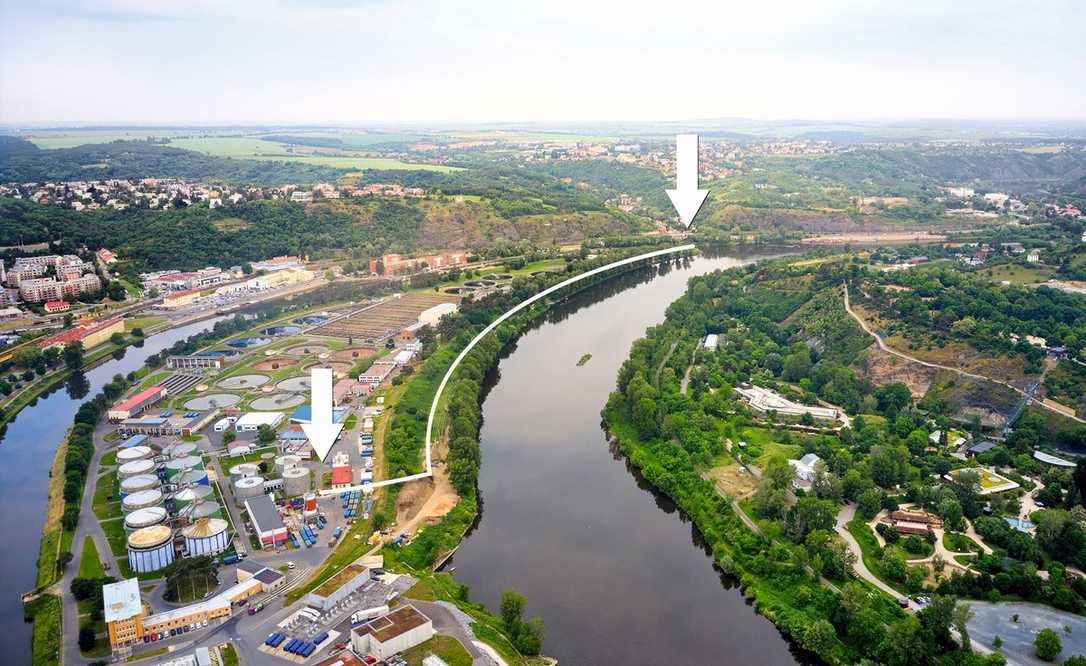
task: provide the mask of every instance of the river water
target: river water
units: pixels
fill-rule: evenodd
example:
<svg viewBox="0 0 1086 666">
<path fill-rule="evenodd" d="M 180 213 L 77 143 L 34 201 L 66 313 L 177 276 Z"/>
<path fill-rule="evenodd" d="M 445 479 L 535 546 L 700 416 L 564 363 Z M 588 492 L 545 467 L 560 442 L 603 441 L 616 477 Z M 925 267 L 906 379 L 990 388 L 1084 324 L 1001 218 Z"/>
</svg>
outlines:
<svg viewBox="0 0 1086 666">
<path fill-rule="evenodd" d="M 14 663 L 30 663 L 31 625 L 24 622 L 20 595 L 35 588 L 36 564 L 46 504 L 50 468 L 60 439 L 71 425 L 73 417 L 81 404 L 94 396 L 118 373 L 125 375 L 141 367 L 147 357 L 171 346 L 176 342 L 212 327 L 222 317 L 218 317 L 180 327 L 149 337 L 140 348 L 129 347 L 122 358 L 109 360 L 95 368 L 70 380 L 63 386 L 22 410 L 9 425 L 0 445 L 0 458 L 6 471 L 0 474 L 0 497 L 4 501 L 0 513 L 0 605 L 0 631 L 6 638 L 8 657 Z M 77 561 L 68 566 L 79 566 Z"/>
<path fill-rule="evenodd" d="M 794 664 L 803 658 L 769 621 L 754 612 L 738 590 L 737 581 L 716 569 L 696 529 L 669 499 L 653 491 L 623 457 L 608 446 L 599 417 L 633 341 L 644 336 L 647 327 L 662 322 L 667 306 L 684 292 L 689 277 L 755 260 L 760 256 L 687 259 L 682 266 L 641 270 L 596 286 L 555 307 L 518 340 L 489 378 L 480 438 L 483 458 L 479 480 L 480 518 L 451 561 L 457 580 L 469 586 L 471 597 L 497 611 L 502 590 L 512 585 L 527 596 L 526 616 L 541 615 L 546 625 L 544 652 L 571 666 L 600 666 L 625 663 L 657 662 L 678 665 L 737 664 Z M 575 365 L 586 352 L 593 355 L 583 367 Z"/>
</svg>

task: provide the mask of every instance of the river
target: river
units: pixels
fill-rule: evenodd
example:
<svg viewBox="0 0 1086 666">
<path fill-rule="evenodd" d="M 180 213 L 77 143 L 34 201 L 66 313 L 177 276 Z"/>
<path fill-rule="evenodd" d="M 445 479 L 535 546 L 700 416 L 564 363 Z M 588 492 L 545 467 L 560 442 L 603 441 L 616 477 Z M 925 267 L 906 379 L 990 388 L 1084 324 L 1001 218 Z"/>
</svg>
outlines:
<svg viewBox="0 0 1086 666">
<path fill-rule="evenodd" d="M 66 384 L 22 410 L 10 424 L 0 444 L 0 453 L 7 472 L 0 474 L 0 495 L 5 501 L 0 517 L 0 547 L 0 630 L 6 638 L 10 658 L 15 663 L 30 663 L 31 625 L 24 622 L 20 594 L 34 589 L 36 582 L 36 564 L 46 505 L 50 469 L 59 441 L 70 426 L 77 410 L 84 401 L 95 396 L 115 374 L 126 374 L 141 367 L 147 357 L 171 346 L 178 341 L 210 328 L 222 317 L 217 317 L 166 331 L 146 338 L 142 347 L 129 347 L 122 358 L 109 360 L 93 369 L 70 380 Z M 68 566 L 79 566 L 77 561 Z"/>
<path fill-rule="evenodd" d="M 655 492 L 606 440 L 599 416 L 633 342 L 663 320 L 667 306 L 684 292 L 689 277 L 757 260 L 759 255 L 687 259 L 681 267 L 640 270 L 592 288 L 553 308 L 509 349 L 489 378 L 480 438 L 483 458 L 479 479 L 480 517 L 451 561 L 457 580 L 469 586 L 471 598 L 497 611 L 502 590 L 512 585 L 527 596 L 526 616 L 542 616 L 546 625 L 544 652 L 569 665 L 590 666 L 657 661 L 670 664 L 794 664 L 803 658 L 769 621 L 754 612 L 738 589 L 737 581 L 717 570 L 696 529 L 668 498 Z M 593 357 L 579 368 L 578 360 L 587 352 Z"/>
</svg>

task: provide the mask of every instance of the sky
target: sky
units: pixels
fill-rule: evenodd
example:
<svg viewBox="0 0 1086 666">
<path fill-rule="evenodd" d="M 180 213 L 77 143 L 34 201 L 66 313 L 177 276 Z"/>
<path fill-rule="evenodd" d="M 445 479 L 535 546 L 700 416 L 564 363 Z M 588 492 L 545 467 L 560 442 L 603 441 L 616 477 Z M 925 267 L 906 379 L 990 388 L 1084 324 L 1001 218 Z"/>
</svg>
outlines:
<svg viewBox="0 0 1086 666">
<path fill-rule="evenodd" d="M 680 121 L 707 118 L 858 120 L 929 118 L 1040 120 L 1086 120 L 1086 38 L 1086 2 L 978 0 L 880 2 L 876 0 L 780 1 L 511 0 L 0 0 L 0 124 L 306 124 Z"/>
</svg>

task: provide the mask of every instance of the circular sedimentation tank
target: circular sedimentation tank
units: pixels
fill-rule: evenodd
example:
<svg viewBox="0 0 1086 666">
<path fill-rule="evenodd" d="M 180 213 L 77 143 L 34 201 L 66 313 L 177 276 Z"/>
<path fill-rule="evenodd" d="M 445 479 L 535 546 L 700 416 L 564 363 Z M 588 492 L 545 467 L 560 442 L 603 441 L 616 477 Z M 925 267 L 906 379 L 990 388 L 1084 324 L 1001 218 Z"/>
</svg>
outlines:
<svg viewBox="0 0 1086 666">
<path fill-rule="evenodd" d="M 122 498 L 140 491 L 160 488 L 161 482 L 157 475 L 151 474 L 141 474 L 135 476 L 129 477 L 121 481 L 120 486 L 120 494 Z"/>
<path fill-rule="evenodd" d="M 304 467 L 293 467 L 284 470 L 282 474 L 283 484 L 283 492 L 288 497 L 295 497 L 303 495 L 310 491 L 310 474 L 308 469 Z"/>
<path fill-rule="evenodd" d="M 156 466 L 152 460 L 145 459 L 128 462 L 120 466 L 117 471 L 118 477 L 122 480 L 139 475 L 144 475 L 154 473 Z"/>
<path fill-rule="evenodd" d="M 224 551 L 229 547 L 228 522 L 220 518 L 202 518 L 182 530 L 182 535 L 184 539 L 186 553 L 191 556 L 215 555 Z"/>
<path fill-rule="evenodd" d="M 168 515 L 165 509 L 161 507 L 147 507 L 147 508 L 136 510 L 126 516 L 124 522 L 125 529 L 130 532 L 148 527 L 165 523 L 167 519 Z"/>
<path fill-rule="evenodd" d="M 150 447 L 142 445 L 119 449 L 116 457 L 118 464 L 122 465 L 131 462 L 153 458 L 154 452 Z"/>
<path fill-rule="evenodd" d="M 188 455 L 181 457 L 176 457 L 172 458 L 165 463 L 165 474 L 167 478 L 172 480 L 180 474 L 192 470 L 202 470 L 204 466 L 201 458 L 197 456 Z"/>
<path fill-rule="evenodd" d="M 193 456 L 196 454 L 198 448 L 196 443 L 188 442 L 181 442 L 171 447 L 169 453 L 170 458 L 183 458 Z"/>
<path fill-rule="evenodd" d="M 127 540 L 128 562 L 132 571 L 139 573 L 156 571 L 166 567 L 174 561 L 174 553 L 172 531 L 167 525 L 155 525 L 137 530 L 131 533 Z"/>
<path fill-rule="evenodd" d="M 264 480 L 262 476 L 249 476 L 237 480 L 234 484 L 234 494 L 239 504 L 245 503 L 243 500 L 263 494 Z"/>
<path fill-rule="evenodd" d="M 127 514 L 140 509 L 156 506 L 161 506 L 163 502 L 163 497 L 162 492 L 156 489 L 147 489 L 131 494 L 122 499 L 122 511 Z"/>
<path fill-rule="evenodd" d="M 213 517 L 222 517 L 222 511 L 220 505 L 214 501 L 201 501 L 200 503 L 192 505 L 190 509 L 186 510 L 185 517 L 188 523 L 193 523 L 201 519 Z"/>
</svg>

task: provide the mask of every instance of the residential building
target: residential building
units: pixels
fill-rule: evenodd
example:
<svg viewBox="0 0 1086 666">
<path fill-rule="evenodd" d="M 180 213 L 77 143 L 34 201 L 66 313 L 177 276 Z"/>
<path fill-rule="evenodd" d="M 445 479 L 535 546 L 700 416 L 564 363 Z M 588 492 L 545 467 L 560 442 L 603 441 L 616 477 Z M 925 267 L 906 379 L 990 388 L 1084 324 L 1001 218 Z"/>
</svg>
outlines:
<svg viewBox="0 0 1086 666">
<path fill-rule="evenodd" d="M 71 306 L 69 302 L 62 300 L 49 300 L 43 306 L 46 313 L 55 313 L 64 312 L 70 310 Z"/>
<path fill-rule="evenodd" d="M 91 273 L 65 280 L 58 280 L 54 278 L 32 278 L 19 281 L 18 285 L 21 298 L 28 302 L 39 302 L 49 300 L 61 300 L 67 298 L 78 298 L 82 293 L 96 292 L 101 289 L 101 281 L 96 274 Z"/>
</svg>

